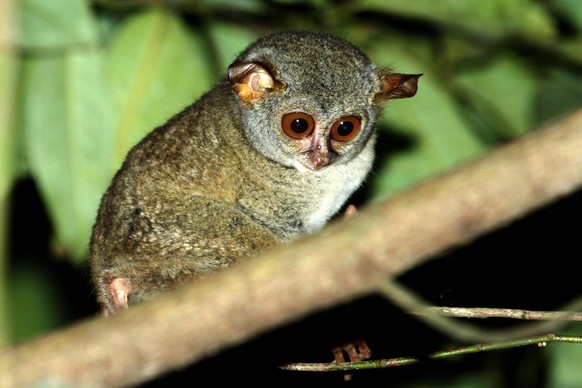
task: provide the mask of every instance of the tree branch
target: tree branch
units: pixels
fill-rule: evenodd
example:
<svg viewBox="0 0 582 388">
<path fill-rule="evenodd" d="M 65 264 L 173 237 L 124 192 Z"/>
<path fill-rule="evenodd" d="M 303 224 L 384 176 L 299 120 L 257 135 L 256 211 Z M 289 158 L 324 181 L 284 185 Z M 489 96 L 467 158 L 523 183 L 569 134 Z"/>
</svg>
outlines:
<svg viewBox="0 0 582 388">
<path fill-rule="evenodd" d="M 7 387 L 37 384 L 100 385 L 114 386 L 136 384 L 167 371 L 188 365 L 222 349 L 242 342 L 266 330 L 303 316 L 315 310 L 372 292 L 387 276 L 395 276 L 452 247 L 468 243 L 476 237 L 512 221 L 580 187 L 582 178 L 582 110 L 547 128 L 534 132 L 475 161 L 410 189 L 386 201 L 372 205 L 347 221 L 335 222 L 319 233 L 188 285 L 182 289 L 169 292 L 154 300 L 131 308 L 125 312 L 106 319 L 92 319 L 24 344 L 0 351 L 0 386 Z"/>
<path fill-rule="evenodd" d="M 444 316 L 462 318 L 476 318 L 480 319 L 493 318 L 503 318 L 523 320 L 580 321 L 582 321 L 582 312 L 566 311 L 536 311 L 519 309 L 497 308 L 477 308 L 455 307 L 450 307 L 432 306 L 424 309 L 412 312 L 414 314 L 423 315 L 427 313 L 437 314 Z"/>
<path fill-rule="evenodd" d="M 451 338 L 463 341 L 505 342 L 516 339 L 556 330 L 564 326 L 566 322 L 576 315 L 580 318 L 581 314 L 570 313 L 582 308 L 582 298 L 576 298 L 563 308 L 568 311 L 554 312 L 552 315 L 554 319 L 532 324 L 523 324 L 516 327 L 499 329 L 488 329 L 449 318 L 456 312 L 461 316 L 461 312 L 468 313 L 468 310 L 480 310 L 482 314 L 491 309 L 461 309 L 430 307 L 428 302 L 412 291 L 392 279 L 388 279 L 378 284 L 377 291 L 405 311 L 417 315 L 422 322 L 446 334 Z M 521 309 L 522 319 L 541 319 L 541 312 L 527 312 Z M 501 309 L 496 309 L 496 314 L 501 314 Z M 508 314 L 508 308 L 503 313 Z M 545 314 L 546 318 L 551 314 Z"/>
<path fill-rule="evenodd" d="M 368 369 L 376 369 L 416 364 L 428 360 L 432 360 L 443 359 L 461 355 L 512 348 L 531 345 L 546 346 L 547 343 L 565 343 L 582 344 L 582 337 L 576 336 L 563 336 L 551 334 L 543 335 L 498 343 L 478 344 L 459 348 L 440 351 L 432 353 L 423 358 L 413 357 L 403 357 L 390 359 L 370 360 L 353 362 L 335 363 L 294 363 L 281 366 L 281 369 L 297 371 L 311 372 L 350 371 Z"/>
</svg>

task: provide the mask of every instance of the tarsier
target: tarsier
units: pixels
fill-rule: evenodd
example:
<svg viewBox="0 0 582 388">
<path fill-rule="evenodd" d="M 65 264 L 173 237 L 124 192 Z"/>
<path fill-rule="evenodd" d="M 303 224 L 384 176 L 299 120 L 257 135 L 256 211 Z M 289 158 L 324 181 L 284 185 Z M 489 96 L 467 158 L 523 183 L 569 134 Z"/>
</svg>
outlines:
<svg viewBox="0 0 582 388">
<path fill-rule="evenodd" d="M 249 258 L 264 250 L 318 230 L 343 207 L 350 196 L 363 182 L 372 165 L 375 139 L 374 126 L 386 100 L 414 96 L 419 75 L 397 74 L 386 68 L 377 68 L 363 52 L 344 40 L 323 33 L 301 32 L 283 32 L 261 38 L 243 51 L 228 69 L 227 77 L 199 100 L 150 133 L 131 150 L 102 199 L 91 241 L 91 270 L 98 300 L 104 315 L 112 314 L 207 273 L 224 269 L 233 263 Z"/>
</svg>

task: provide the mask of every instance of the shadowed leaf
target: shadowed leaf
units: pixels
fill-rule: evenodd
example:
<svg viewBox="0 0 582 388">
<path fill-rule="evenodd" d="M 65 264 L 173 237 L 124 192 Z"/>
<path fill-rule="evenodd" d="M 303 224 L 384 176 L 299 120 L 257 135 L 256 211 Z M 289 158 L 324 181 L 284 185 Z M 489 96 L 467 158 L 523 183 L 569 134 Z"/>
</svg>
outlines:
<svg viewBox="0 0 582 388">
<path fill-rule="evenodd" d="M 121 27 L 109 49 L 107 64 L 108 79 L 117 118 L 115 132 L 117 137 L 115 150 L 116 166 L 122 161 L 129 148 L 135 144 L 156 126 L 160 125 L 198 98 L 203 92 L 207 91 L 212 83 L 209 68 L 209 59 L 204 50 L 202 39 L 199 33 L 188 31 L 176 15 L 161 11 L 149 11 L 129 18 Z"/>
<path fill-rule="evenodd" d="M 108 99 L 104 89 L 99 55 L 95 50 L 79 51 L 52 58 L 29 59 L 24 63 L 23 73 L 25 81 L 23 87 L 24 104 L 23 111 L 23 123 L 27 138 L 26 144 L 30 168 L 45 201 L 58 238 L 68 253 L 80 259 L 86 251 L 99 200 L 106 186 L 110 176 L 109 166 L 112 158 L 112 115 Z"/>
</svg>

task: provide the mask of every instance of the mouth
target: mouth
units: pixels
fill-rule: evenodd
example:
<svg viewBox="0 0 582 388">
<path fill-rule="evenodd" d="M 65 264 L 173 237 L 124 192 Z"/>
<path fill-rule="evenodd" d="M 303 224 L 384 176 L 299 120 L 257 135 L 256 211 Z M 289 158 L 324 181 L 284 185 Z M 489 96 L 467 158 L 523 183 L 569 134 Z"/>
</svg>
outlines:
<svg viewBox="0 0 582 388">
<path fill-rule="evenodd" d="M 331 158 L 329 152 L 324 152 L 317 150 L 309 153 L 309 166 L 311 166 L 313 170 L 317 171 L 325 167 L 330 164 Z"/>
<path fill-rule="evenodd" d="M 311 172 L 317 172 L 322 170 L 330 164 L 330 159 L 322 160 L 313 160 L 310 158 L 305 161 L 295 161 L 294 166 L 300 173 Z"/>
<path fill-rule="evenodd" d="M 299 172 L 303 173 L 309 171 L 316 172 L 324 169 L 332 163 L 336 155 L 328 150 L 327 147 L 323 147 L 320 145 L 306 150 L 298 154 L 296 160 L 294 160 L 293 165 Z"/>
<path fill-rule="evenodd" d="M 293 165 L 293 167 L 301 173 L 305 173 L 310 171 L 314 171 L 313 168 L 299 161 L 295 161 Z"/>
</svg>

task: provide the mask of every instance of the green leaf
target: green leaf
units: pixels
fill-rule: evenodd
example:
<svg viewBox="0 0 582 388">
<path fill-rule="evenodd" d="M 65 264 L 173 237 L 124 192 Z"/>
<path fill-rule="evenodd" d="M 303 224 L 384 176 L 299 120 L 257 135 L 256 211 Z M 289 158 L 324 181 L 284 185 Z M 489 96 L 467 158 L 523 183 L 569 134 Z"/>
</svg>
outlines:
<svg viewBox="0 0 582 388">
<path fill-rule="evenodd" d="M 536 93 L 534 108 L 536 122 L 541 123 L 549 121 L 572 112 L 577 109 L 582 108 L 582 76 L 576 73 L 561 69 L 556 69 L 546 76 L 539 84 Z"/>
<path fill-rule="evenodd" d="M 582 9 L 581 4 L 579 0 L 551 0 L 551 6 L 557 9 L 566 17 L 571 21 L 577 26 L 579 31 L 582 31 Z"/>
<path fill-rule="evenodd" d="M 62 290 L 50 268 L 38 264 L 29 258 L 19 257 L 18 264 L 12 268 L 7 287 L 9 292 L 9 321 L 11 329 L 11 343 L 22 342 L 62 326 L 71 317 L 67 316 L 66 308 L 62 303 L 63 299 Z"/>
<path fill-rule="evenodd" d="M 106 187 L 112 171 L 105 167 L 111 166 L 113 143 L 112 126 L 112 111 L 104 86 L 101 58 L 96 50 L 70 51 L 63 55 L 49 58 L 29 58 L 23 64 L 23 115 L 22 122 L 27 138 L 26 146 L 31 172 L 45 201 L 59 241 L 70 255 L 79 259 L 86 253 L 91 229 L 100 198 Z"/>
<path fill-rule="evenodd" d="M 423 49 L 419 42 L 414 42 L 398 37 L 387 37 L 383 39 L 375 39 L 374 44 L 370 47 L 369 54 L 378 65 L 390 64 L 399 72 L 412 74 L 425 73 L 420 79 L 417 95 L 410 99 L 389 101 L 380 124 L 389 127 L 392 133 L 404 138 L 410 143 L 405 150 L 395 150 L 390 143 L 384 143 L 381 135 L 378 149 L 378 162 L 379 168 L 376 173 L 372 191 L 373 197 L 383 197 L 429 176 L 445 170 L 482 152 L 484 148 L 465 121 L 459 116 L 459 108 L 454 99 L 439 82 L 439 76 L 433 68 L 429 58 L 422 56 Z M 416 49 L 410 50 L 413 45 Z"/>
<path fill-rule="evenodd" d="M 14 5 L 10 2 L 2 2 L 0 6 L 0 34 L 3 40 L 0 50 L 0 97 L 0 348 L 6 345 L 9 337 L 8 330 L 9 317 L 7 304 L 9 300 L 8 292 L 10 288 L 7 283 L 8 277 L 8 246 L 10 222 L 10 214 L 13 213 L 10 204 L 10 193 L 15 180 L 14 160 L 17 132 L 15 128 L 16 117 L 15 112 L 16 83 L 18 72 L 19 61 L 15 41 Z"/>
<path fill-rule="evenodd" d="M 96 39 L 96 32 L 86 0 L 21 0 L 19 9 L 21 30 L 20 39 L 21 44 L 35 48 L 64 48 L 68 45 L 94 43 Z"/>
<path fill-rule="evenodd" d="M 222 77 L 226 74 L 227 68 L 242 51 L 252 42 L 257 39 L 257 35 L 254 33 L 237 25 L 215 22 L 209 25 L 209 32 L 212 41 L 213 47 L 217 57 L 218 67 L 216 77 Z"/>
<path fill-rule="evenodd" d="M 534 98 L 538 85 L 537 79 L 532 75 L 528 69 L 515 60 L 506 56 L 498 55 L 488 62 L 484 63 L 480 66 L 460 73 L 456 76 L 460 83 L 466 87 L 466 92 L 473 97 L 482 109 L 483 119 L 489 121 L 493 131 L 497 132 L 502 138 L 512 138 L 524 134 L 534 126 L 533 105 Z"/>
<path fill-rule="evenodd" d="M 490 35 L 494 37 L 500 37 L 504 35 L 528 35 L 534 37 L 552 37 L 556 34 L 551 17 L 546 13 L 543 7 L 533 0 L 442 0 L 437 1 L 431 0 L 362 0 L 357 3 L 357 9 L 362 10 L 387 12 L 408 17 L 419 18 L 445 25 L 465 28 L 479 34 Z"/>
<path fill-rule="evenodd" d="M 582 386 L 582 368 L 580 368 L 580 361 L 582 358 L 582 347 L 580 344 L 558 343 L 551 343 L 547 345 L 550 356 L 549 359 L 548 378 L 546 382 L 547 386 L 552 387 L 577 387 Z M 560 334 L 567 335 L 580 335 L 580 330 L 582 326 L 578 323 L 571 328 Z"/>
<path fill-rule="evenodd" d="M 116 166 L 120 163 L 129 149 L 156 126 L 163 124 L 165 121 L 191 103 L 210 87 L 212 81 L 208 55 L 206 51 L 200 33 L 190 32 L 174 14 L 161 11 L 150 11 L 129 18 L 121 27 L 110 46 L 107 61 L 108 80 L 116 113 L 115 133 L 117 138 L 115 150 Z"/>
<path fill-rule="evenodd" d="M 216 8 L 219 10 L 239 11 L 252 12 L 260 12 L 264 10 L 265 6 L 265 2 L 261 0 L 199 0 L 197 5 L 204 7 L 209 7 Z"/>
<path fill-rule="evenodd" d="M 15 124 L 16 118 L 14 113 L 15 107 L 17 64 L 18 64 L 15 51 L 8 50 L 0 51 L 0 85 L 4 85 L 0 88 L 0 206 L 6 203 L 9 191 L 12 186 L 15 177 L 14 164 L 14 159 L 16 143 L 16 138 L 19 134 L 15 129 Z"/>
<path fill-rule="evenodd" d="M 555 46 L 559 51 L 569 59 L 576 62 L 578 67 L 582 67 L 582 36 L 575 37 L 577 38 L 567 40 L 563 40 L 557 43 Z"/>
</svg>

